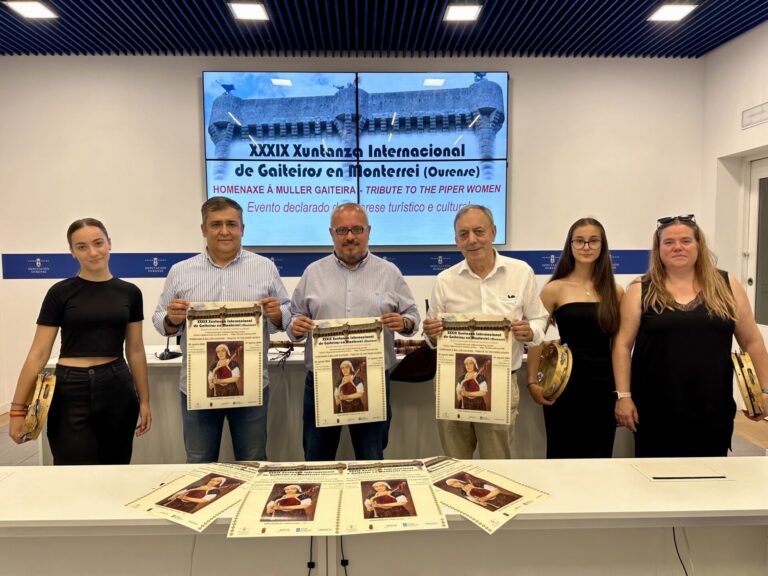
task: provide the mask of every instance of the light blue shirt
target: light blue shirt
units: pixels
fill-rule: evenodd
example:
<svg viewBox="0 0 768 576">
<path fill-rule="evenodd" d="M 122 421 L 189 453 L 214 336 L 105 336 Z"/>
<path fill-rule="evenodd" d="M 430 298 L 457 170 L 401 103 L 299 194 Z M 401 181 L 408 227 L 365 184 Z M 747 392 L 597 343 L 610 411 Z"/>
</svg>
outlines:
<svg viewBox="0 0 768 576">
<path fill-rule="evenodd" d="M 354 267 L 349 268 L 333 254 L 314 262 L 307 267 L 292 296 L 291 307 L 292 320 L 299 316 L 306 316 L 315 320 L 368 317 L 379 317 L 385 313 L 396 312 L 411 320 L 414 333 L 419 325 L 420 317 L 413 295 L 398 268 L 393 264 L 370 253 Z M 396 362 L 393 332 L 385 328 L 385 368 L 390 370 Z M 313 369 L 311 338 L 306 341 L 305 362 L 309 370 Z M 289 326 L 288 336 L 295 340 Z"/>
<path fill-rule="evenodd" d="M 164 288 L 152 318 L 155 328 L 164 336 L 168 336 L 163 323 L 169 302 L 174 299 L 182 299 L 197 302 L 255 301 L 271 296 L 279 299 L 282 316 L 282 327 L 278 328 L 265 316 L 264 321 L 263 366 L 263 387 L 269 385 L 268 361 L 269 333 L 274 333 L 285 329 L 290 321 L 290 303 L 287 292 L 281 280 L 277 269 L 273 262 L 268 259 L 242 249 L 237 257 L 224 267 L 215 264 L 208 255 L 207 251 L 172 266 L 168 274 Z M 180 378 L 180 389 L 186 394 L 186 334 L 183 326 L 179 331 L 171 336 L 181 335 L 182 363 Z"/>
</svg>

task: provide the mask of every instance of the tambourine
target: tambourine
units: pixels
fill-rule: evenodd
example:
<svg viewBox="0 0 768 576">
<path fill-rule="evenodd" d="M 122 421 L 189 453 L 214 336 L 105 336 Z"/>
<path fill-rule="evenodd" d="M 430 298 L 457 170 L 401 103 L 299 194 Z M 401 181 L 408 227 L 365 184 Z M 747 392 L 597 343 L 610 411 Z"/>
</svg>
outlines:
<svg viewBox="0 0 768 576">
<path fill-rule="evenodd" d="M 747 411 L 750 417 L 766 413 L 762 401 L 762 390 L 755 370 L 750 357 L 748 353 L 739 350 L 731 354 L 739 387 Z"/>
<path fill-rule="evenodd" d="M 556 400 L 564 391 L 570 377 L 572 366 L 572 354 L 567 345 L 562 345 L 554 340 L 543 343 L 541 352 L 537 377 L 538 383 L 542 386 L 544 397 L 550 400 Z"/>
<path fill-rule="evenodd" d="M 56 376 L 43 372 L 38 375 L 35 389 L 32 396 L 29 400 L 29 405 L 21 433 L 24 441 L 37 439 L 44 427 L 52 399 L 56 381 Z"/>
</svg>

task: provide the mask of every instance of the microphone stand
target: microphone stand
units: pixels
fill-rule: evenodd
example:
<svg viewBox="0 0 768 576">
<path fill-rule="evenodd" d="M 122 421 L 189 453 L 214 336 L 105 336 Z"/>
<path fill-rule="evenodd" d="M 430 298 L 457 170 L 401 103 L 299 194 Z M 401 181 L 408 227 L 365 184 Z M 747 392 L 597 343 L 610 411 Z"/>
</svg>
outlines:
<svg viewBox="0 0 768 576">
<path fill-rule="evenodd" d="M 169 337 L 168 335 L 166 343 L 166 349 L 160 353 L 156 353 L 155 355 L 158 359 L 163 361 L 168 360 L 174 359 L 182 356 L 182 352 L 171 351 L 169 348 L 170 335 Z"/>
</svg>

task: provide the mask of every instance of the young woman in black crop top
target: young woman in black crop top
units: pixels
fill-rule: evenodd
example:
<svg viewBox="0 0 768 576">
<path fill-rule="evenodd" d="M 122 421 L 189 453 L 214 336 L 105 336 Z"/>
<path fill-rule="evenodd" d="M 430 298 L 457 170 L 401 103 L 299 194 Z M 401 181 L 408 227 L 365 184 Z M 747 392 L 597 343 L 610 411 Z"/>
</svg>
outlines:
<svg viewBox="0 0 768 576">
<path fill-rule="evenodd" d="M 111 243 L 104 225 L 98 220 L 86 218 L 74 222 L 68 229 L 67 236 L 71 252 L 81 265 L 78 275 L 55 284 L 48 292 L 42 305 L 34 340 L 20 374 L 12 406 L 21 410 L 34 388 L 36 377 L 49 359 L 57 333 L 61 328 L 61 349 L 56 370 L 57 382 L 48 417 L 47 433 L 55 465 L 130 464 L 134 431 L 137 437 L 147 432 L 151 425 L 147 369 L 142 333 L 143 305 L 141 292 L 136 286 L 112 276 L 108 265 Z M 15 442 L 20 443 L 24 417 L 16 416 L 10 419 L 9 434 Z M 123 354 L 124 342 L 127 364 Z"/>
</svg>

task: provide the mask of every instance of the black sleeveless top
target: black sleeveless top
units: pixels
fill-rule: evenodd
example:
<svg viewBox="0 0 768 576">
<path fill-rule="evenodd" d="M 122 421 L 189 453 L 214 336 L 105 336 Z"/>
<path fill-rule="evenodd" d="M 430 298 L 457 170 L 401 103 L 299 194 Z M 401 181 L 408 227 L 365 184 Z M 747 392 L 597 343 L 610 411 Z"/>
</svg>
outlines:
<svg viewBox="0 0 768 576">
<path fill-rule="evenodd" d="M 735 407 L 732 392 L 733 367 L 730 355 L 735 322 L 710 314 L 698 296 L 691 304 L 658 313 L 651 310 L 643 311 L 632 357 L 631 392 L 643 427 L 672 419 L 679 424 L 683 423 L 710 428 L 726 426 L 734 419 Z M 644 281 L 642 289 L 643 297 L 649 285 Z M 727 272 L 720 272 L 728 283 Z"/>
</svg>

